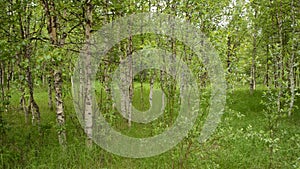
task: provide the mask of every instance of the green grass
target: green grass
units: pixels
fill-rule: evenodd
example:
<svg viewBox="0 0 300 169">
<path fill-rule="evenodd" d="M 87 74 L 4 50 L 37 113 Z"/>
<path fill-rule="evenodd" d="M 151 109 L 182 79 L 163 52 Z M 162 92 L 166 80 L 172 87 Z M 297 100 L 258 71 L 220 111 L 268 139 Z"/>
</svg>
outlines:
<svg viewBox="0 0 300 169">
<path fill-rule="evenodd" d="M 55 111 L 49 110 L 47 103 L 47 93 L 45 88 L 38 88 L 34 94 L 41 111 L 41 132 L 39 133 L 37 127 L 30 124 L 26 125 L 24 118 L 24 113 L 18 108 L 19 96 L 18 92 L 13 92 L 9 111 L 3 113 L 6 124 L 5 129 L 6 132 L 2 139 L 2 144 L 0 158 L 0 168 L 35 168 L 131 168 L 230 168 L 267 168 L 269 164 L 268 145 L 264 139 L 267 133 L 267 120 L 264 115 L 263 110 L 264 107 L 260 104 L 262 97 L 263 89 L 259 89 L 250 97 L 248 89 L 240 88 L 231 93 L 228 93 L 227 100 L 227 107 L 221 123 L 216 131 L 209 141 L 203 144 L 199 144 L 196 139 L 199 135 L 198 130 L 201 130 L 201 125 L 205 116 L 200 116 L 194 130 L 190 132 L 189 138 L 186 138 L 174 148 L 160 155 L 148 158 L 140 159 L 134 159 L 122 157 L 112 154 L 102 149 L 95 144 L 91 150 L 85 147 L 85 136 L 75 114 L 71 97 L 70 92 L 66 92 L 64 97 L 66 118 L 67 140 L 68 143 L 65 149 L 58 145 Z M 279 139 L 278 143 L 279 149 L 275 152 L 274 159 L 274 168 L 300 168 L 300 112 L 297 108 L 293 115 L 280 120 L 276 135 Z M 172 118 L 176 119 L 176 112 L 167 112 L 160 118 L 148 124 L 143 124 L 133 123 L 132 127 L 128 128 L 126 121 L 115 111 L 106 112 L 106 118 L 113 126 L 116 129 L 127 135 L 138 137 L 147 137 L 165 131 L 166 125 L 173 122 Z M 148 98 L 149 90 L 149 85 L 144 85 L 143 94 L 144 101 L 140 99 L 141 91 L 138 84 L 135 84 L 135 90 L 133 104 L 137 109 L 147 109 L 149 106 Z M 207 110 L 207 105 L 209 93 L 205 92 L 201 110 Z M 295 105 L 299 105 L 299 98 Z"/>
</svg>

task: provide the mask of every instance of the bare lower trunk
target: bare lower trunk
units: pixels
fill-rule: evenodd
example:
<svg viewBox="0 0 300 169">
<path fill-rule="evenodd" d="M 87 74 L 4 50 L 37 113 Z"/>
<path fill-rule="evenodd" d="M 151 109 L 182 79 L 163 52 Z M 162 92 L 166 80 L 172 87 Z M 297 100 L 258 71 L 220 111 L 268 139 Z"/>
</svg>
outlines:
<svg viewBox="0 0 300 169">
<path fill-rule="evenodd" d="M 128 47 L 126 43 L 124 46 L 124 47 L 126 50 L 127 61 L 123 58 L 120 58 L 120 62 L 125 65 L 120 67 L 120 76 L 121 80 L 120 83 L 120 87 L 121 93 L 120 91 L 121 97 L 121 112 L 124 117 L 126 117 L 128 124 L 129 127 L 131 127 L 131 112 L 133 92 L 132 73 L 132 58 L 131 54 L 132 50 L 132 46 L 131 37 L 129 37 L 128 44 L 129 42 Z"/>
<path fill-rule="evenodd" d="M 21 95 L 19 104 L 20 106 L 20 110 L 23 110 L 25 117 L 25 123 L 28 124 L 29 115 L 29 111 L 26 106 L 25 89 L 25 83 L 23 78 L 21 77 L 23 77 L 22 70 L 25 68 L 22 68 L 20 64 L 20 59 L 18 63 L 19 69 L 19 74 L 20 88 Z"/>
<path fill-rule="evenodd" d="M 150 88 L 149 97 L 150 109 L 152 107 L 153 101 L 153 95 L 154 81 L 154 76 L 153 74 L 150 78 Z"/>
<path fill-rule="evenodd" d="M 282 65 L 281 62 L 282 64 L 282 59 L 280 58 L 278 62 L 279 62 L 279 78 L 280 82 L 278 82 L 278 91 L 277 104 L 278 108 L 277 111 L 280 112 L 281 110 L 281 104 L 282 90 L 282 83 L 281 81 L 283 77 L 282 77 L 281 73 L 282 69 Z"/>
<path fill-rule="evenodd" d="M 166 107 L 165 106 L 165 100 L 164 99 L 165 95 L 165 91 L 164 88 L 165 90 L 164 84 L 165 82 L 164 77 L 164 73 L 161 69 L 160 74 L 160 76 L 161 88 L 163 92 L 162 93 L 162 108 Z"/>
<path fill-rule="evenodd" d="M 254 34 L 253 40 L 253 44 L 252 59 L 251 72 L 250 87 L 250 94 L 253 95 L 253 93 L 256 88 L 256 58 L 257 48 L 256 44 L 257 46 L 256 41 L 256 32 Z M 257 28 L 253 28 L 255 29 Z M 253 30 L 255 31 L 257 30 Z"/>
<path fill-rule="evenodd" d="M 265 80 L 265 84 L 268 88 L 269 86 L 269 45 L 267 45 L 267 49 L 266 54 L 267 58 L 266 56 L 266 71 Z"/>
<path fill-rule="evenodd" d="M 134 90 L 133 86 L 133 82 L 131 80 L 131 84 L 129 86 L 129 98 L 128 103 L 129 101 L 128 108 L 128 126 L 131 127 L 132 123 L 131 125 L 132 117 L 132 102 L 133 98 L 132 100 L 133 96 L 133 90 Z"/>
<path fill-rule="evenodd" d="M 64 145 L 66 141 L 66 133 L 64 128 L 65 126 L 65 121 L 63 105 L 62 94 L 62 74 L 61 70 L 55 70 L 54 73 L 54 85 L 55 91 L 56 109 L 56 113 L 57 121 L 59 126 L 58 135 L 59 143 L 62 145 Z"/>
<path fill-rule="evenodd" d="M 93 123 L 93 119 L 92 104 L 92 97 L 91 92 L 92 87 L 91 80 L 91 58 L 87 56 L 85 61 L 86 66 L 85 70 L 86 69 L 85 93 L 85 100 L 84 105 L 85 103 L 84 110 L 84 115 L 85 127 L 85 131 L 87 135 L 87 145 L 89 148 L 92 144 Z M 88 53 L 87 55 L 89 55 Z"/>
<path fill-rule="evenodd" d="M 24 111 L 25 119 L 25 123 L 28 124 L 29 114 L 28 110 L 29 111 L 26 106 L 25 91 L 24 87 L 22 85 L 21 89 L 21 93 L 20 104 L 20 109 Z"/>
<path fill-rule="evenodd" d="M 0 78 L 1 92 L 1 100 L 4 101 L 4 96 L 5 98 L 4 91 L 4 76 L 3 63 L 1 63 L 0 67 L 1 65 L 0 70 Z"/>
<path fill-rule="evenodd" d="M 291 59 L 291 63 L 289 75 L 290 83 L 290 87 L 291 97 L 290 104 L 288 112 L 288 116 L 291 116 L 294 105 L 295 97 L 295 85 L 294 70 L 294 53 Z"/>
<path fill-rule="evenodd" d="M 278 86 L 278 90 L 277 107 L 278 114 L 281 110 L 281 104 L 282 90 L 283 72 L 284 74 L 283 63 L 283 50 L 284 46 L 283 41 L 282 24 L 282 22 L 283 22 L 279 13 L 281 14 L 281 12 L 282 11 L 278 11 L 276 15 L 277 17 L 277 21 L 278 31 L 280 42 L 279 56 L 277 60 L 278 70 L 277 69 L 278 77 L 278 81 L 279 79 Z"/>
<path fill-rule="evenodd" d="M 129 66 L 129 74 L 128 78 L 129 82 L 129 94 L 128 107 L 127 111 L 128 109 L 128 126 L 131 127 L 131 123 L 132 107 L 133 91 L 134 89 L 133 82 L 133 78 L 132 61 L 132 50 L 133 52 L 132 45 L 132 36 L 130 36 L 129 41 L 129 56 L 128 56 L 130 61 Z"/>
<path fill-rule="evenodd" d="M 40 113 L 39 108 L 34 98 L 33 92 L 34 93 L 33 83 L 31 70 L 29 66 L 26 69 L 26 75 L 27 83 L 29 91 L 29 103 L 27 111 L 31 110 L 32 116 L 32 124 L 35 125 L 37 123 L 38 126 L 40 126 Z M 27 48 L 26 50 L 28 50 Z"/>
<path fill-rule="evenodd" d="M 141 109 L 144 110 L 144 105 L 143 102 L 144 104 L 144 100 L 143 93 L 144 93 L 143 86 L 144 75 L 142 71 L 140 74 L 140 92 L 141 106 L 142 106 Z"/>
<path fill-rule="evenodd" d="M 52 90 L 52 76 L 49 75 L 48 78 L 48 106 L 50 110 L 53 110 L 53 105 Z"/>
<path fill-rule="evenodd" d="M 274 88 L 277 89 L 278 87 L 278 68 L 279 70 L 278 63 L 278 59 L 275 55 L 274 59 L 273 63 L 274 61 L 273 70 L 273 76 Z M 272 46 L 273 48 L 274 51 L 274 46 Z"/>
<path fill-rule="evenodd" d="M 295 95 L 295 83 L 294 72 L 294 68 L 295 48 L 295 44 L 294 37 L 292 37 L 292 52 L 290 60 L 290 72 L 289 70 L 290 87 L 291 97 L 290 104 L 288 112 L 288 116 L 291 116 L 294 105 Z M 292 22 L 293 28 L 292 35 L 295 35 L 295 22 L 294 5 L 294 1 L 292 0 L 291 4 Z"/>
<path fill-rule="evenodd" d="M 85 29 L 86 47 L 85 52 L 86 50 L 85 57 L 85 73 L 86 71 L 85 78 L 85 109 L 84 113 L 85 127 L 85 131 L 87 135 L 87 141 L 86 143 L 88 147 L 92 147 L 93 127 L 93 113 L 92 104 L 93 106 L 92 99 L 92 88 L 91 77 L 92 73 L 91 62 L 91 54 L 90 47 L 91 43 L 90 39 L 90 35 L 92 24 L 92 5 L 91 0 L 86 0 L 86 7 L 85 16 L 86 22 Z"/>
<path fill-rule="evenodd" d="M 296 86 L 295 84 L 296 88 L 300 88 L 300 73 L 298 72 L 300 72 L 299 68 L 296 68 L 295 80 L 296 84 Z"/>
<path fill-rule="evenodd" d="M 7 90 L 9 94 L 10 88 L 10 83 L 13 79 L 13 72 L 14 74 L 13 64 L 10 60 L 8 66 L 7 71 L 8 69 L 7 76 L 7 82 L 6 86 L 7 84 Z"/>
<path fill-rule="evenodd" d="M 121 85 L 120 83 L 121 90 L 120 95 L 121 93 L 121 113 L 122 113 L 124 117 L 126 117 L 128 124 L 129 127 L 131 127 L 131 111 L 132 105 L 133 89 L 133 85 L 131 75 L 132 77 L 131 68 L 131 61 L 129 61 L 128 65 L 124 66 L 121 67 L 124 67 L 120 70 L 121 74 Z M 131 56 L 127 56 L 130 58 L 127 60 L 130 60 Z"/>
<path fill-rule="evenodd" d="M 120 87 L 120 98 L 121 102 L 120 104 L 121 110 L 121 114 L 128 119 L 128 102 L 127 102 L 128 100 L 126 96 L 128 96 L 128 88 L 126 88 L 126 84 L 128 79 L 127 75 L 128 73 L 124 71 L 126 71 L 124 67 L 127 67 L 125 66 L 121 66 L 120 69 L 120 80 L 121 78 L 120 84 L 121 82 Z M 123 58 L 120 58 L 120 62 L 123 63 Z"/>
<path fill-rule="evenodd" d="M 256 88 L 256 79 L 255 75 L 256 77 L 256 71 L 255 60 L 256 59 L 252 58 L 251 73 L 250 88 L 250 95 L 251 93 L 251 96 Z"/>
<path fill-rule="evenodd" d="M 231 38 L 232 37 L 228 36 L 227 43 L 227 61 L 226 59 L 227 65 L 227 70 L 229 74 L 231 71 Z"/>
<path fill-rule="evenodd" d="M 58 63 L 52 63 L 55 65 L 55 69 L 53 73 L 54 81 L 55 96 L 56 108 L 56 112 L 57 122 L 59 127 L 58 134 L 58 138 L 59 142 L 61 145 L 65 145 L 66 143 L 65 119 L 64 112 L 63 104 L 62 91 L 62 72 L 61 68 L 56 64 Z M 58 30 L 60 29 L 64 29 L 64 27 L 59 27 L 57 14 L 58 14 L 55 8 L 55 2 L 54 0 L 50 0 L 48 1 L 42 0 L 43 5 L 46 17 L 48 22 L 47 23 L 48 33 L 50 37 L 50 42 L 54 47 L 54 49 L 60 47 L 64 46 L 65 37 L 66 39 L 67 35 L 63 36 L 58 36 Z M 63 12 L 63 17 L 65 17 L 65 9 Z M 66 33 L 62 31 L 64 35 Z"/>
</svg>

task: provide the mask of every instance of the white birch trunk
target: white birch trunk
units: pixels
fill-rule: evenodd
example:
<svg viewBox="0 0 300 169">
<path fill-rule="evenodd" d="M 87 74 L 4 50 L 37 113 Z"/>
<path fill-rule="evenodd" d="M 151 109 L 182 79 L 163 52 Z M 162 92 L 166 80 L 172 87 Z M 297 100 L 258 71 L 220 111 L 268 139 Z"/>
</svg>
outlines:
<svg viewBox="0 0 300 169">
<path fill-rule="evenodd" d="M 91 62 L 91 52 L 90 48 L 91 44 L 91 33 L 90 35 L 92 24 L 92 5 L 91 0 L 86 0 L 86 9 L 85 13 L 86 19 L 85 36 L 86 40 L 85 59 L 85 72 L 86 70 L 85 79 L 86 79 L 85 84 L 85 98 L 84 115 L 85 127 L 85 131 L 87 135 L 87 146 L 90 147 L 92 146 L 93 128 L 93 115 L 92 104 L 93 106 L 92 97 L 92 86 L 91 77 L 92 73 Z"/>
<path fill-rule="evenodd" d="M 55 98 L 56 108 L 56 114 L 57 122 L 59 127 L 58 136 L 59 143 L 62 145 L 65 145 L 66 141 L 65 120 L 63 104 L 62 93 L 62 72 L 61 68 L 56 64 L 58 63 L 54 63 L 55 67 L 55 69 L 53 73 L 54 81 Z M 50 42 L 54 47 L 61 46 L 61 48 L 64 44 L 64 40 L 63 38 L 59 40 L 57 37 L 57 32 L 58 28 L 57 17 L 55 11 L 55 2 L 52 0 L 48 1 L 42 1 L 48 22 L 47 25 L 48 29 L 48 33 L 50 37 Z"/>
<path fill-rule="evenodd" d="M 52 78 L 49 74 L 48 79 L 48 107 L 51 109 L 49 110 L 53 110 L 53 105 L 52 90 Z"/>
<path fill-rule="evenodd" d="M 58 135 L 59 143 L 62 145 L 64 145 L 66 141 L 66 133 L 64 128 L 65 124 L 65 120 L 63 104 L 62 95 L 62 74 L 61 70 L 55 70 L 54 73 L 54 85 L 55 91 L 56 109 L 56 113 L 57 121 L 59 126 Z"/>
<path fill-rule="evenodd" d="M 154 76 L 153 74 L 150 78 L 150 86 L 149 97 L 150 109 L 152 107 L 153 101 L 153 95 L 154 81 Z"/>
<path fill-rule="evenodd" d="M 253 93 L 256 88 L 256 59 L 257 47 L 256 40 L 257 36 L 256 31 L 254 34 L 253 40 L 253 44 L 252 59 L 251 72 L 250 87 L 250 94 L 253 95 Z M 255 29 L 255 27 L 253 28 Z M 255 31 L 257 30 L 253 30 Z"/>
<path fill-rule="evenodd" d="M 278 23 L 277 24 L 279 31 L 280 47 L 279 58 L 277 59 L 278 69 L 277 68 L 278 76 L 279 76 L 278 79 L 279 80 L 278 85 L 279 90 L 278 94 L 277 103 L 277 108 L 278 114 L 281 110 L 281 105 L 282 89 L 283 72 L 283 42 L 282 25 L 282 21 L 279 15 L 278 10 L 276 15 Z"/>
<path fill-rule="evenodd" d="M 291 98 L 288 112 L 288 116 L 291 116 L 294 105 L 295 97 L 295 83 L 294 72 L 294 68 L 295 48 L 295 41 L 293 36 L 292 38 L 292 52 L 290 60 L 290 73 L 289 71 L 290 86 Z M 292 0 L 291 4 L 291 8 L 292 24 L 292 35 L 295 35 L 295 21 L 294 4 L 294 0 Z"/>
</svg>

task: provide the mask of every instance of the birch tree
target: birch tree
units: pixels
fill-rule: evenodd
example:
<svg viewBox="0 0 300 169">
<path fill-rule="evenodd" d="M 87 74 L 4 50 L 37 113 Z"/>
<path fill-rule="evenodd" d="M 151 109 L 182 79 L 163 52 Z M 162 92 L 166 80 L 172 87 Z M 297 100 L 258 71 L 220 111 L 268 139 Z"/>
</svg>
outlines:
<svg viewBox="0 0 300 169">
<path fill-rule="evenodd" d="M 55 93 L 56 111 L 56 116 L 59 128 L 58 131 L 58 135 L 59 143 L 62 145 L 66 144 L 65 118 L 63 105 L 62 90 L 62 85 L 63 81 L 62 76 L 62 69 L 60 65 L 59 66 L 59 61 L 54 61 L 56 62 L 52 63 L 54 71 L 53 70 L 54 86 Z M 48 32 L 50 39 L 50 43 L 53 47 L 54 49 L 62 47 L 64 44 L 67 35 L 64 31 L 62 34 L 58 34 L 59 29 L 58 24 L 57 10 L 55 4 L 54 0 L 41 0 L 44 8 L 44 12 L 46 16 L 47 20 L 47 26 Z M 63 9 L 64 11 L 67 9 Z"/>
<path fill-rule="evenodd" d="M 290 91 L 291 95 L 289 108 L 288 111 L 288 116 L 291 116 L 294 105 L 295 97 L 295 74 L 294 70 L 295 64 L 296 44 L 295 40 L 297 36 L 296 33 L 296 26 L 295 11 L 295 7 L 294 0 L 292 0 L 291 3 L 291 18 L 292 22 L 291 26 L 292 28 L 291 37 L 291 54 L 290 61 L 289 66 L 290 64 L 289 73 L 290 87 Z"/>
<path fill-rule="evenodd" d="M 36 122 L 39 127 L 40 125 L 40 112 L 39 107 L 34 98 L 34 79 L 32 74 L 33 58 L 34 52 L 36 47 L 36 43 L 33 43 L 33 34 L 35 34 L 36 30 L 32 30 L 31 27 L 32 22 L 35 22 L 33 28 L 36 28 L 37 21 L 32 21 L 32 17 L 34 9 L 33 10 L 34 6 L 31 2 L 22 2 L 22 1 L 17 5 L 20 5 L 20 8 L 17 13 L 18 18 L 19 22 L 19 26 L 20 38 L 23 40 L 24 44 L 21 48 L 20 53 L 24 60 L 21 62 L 23 62 L 21 67 L 25 72 L 25 74 L 27 85 L 29 92 L 29 104 L 25 112 L 25 119 L 27 120 L 29 110 L 32 114 L 32 124 L 36 124 Z"/>
<path fill-rule="evenodd" d="M 85 71 L 85 83 L 84 88 L 85 86 L 85 92 L 84 113 L 85 131 L 87 135 L 87 145 L 88 147 L 92 146 L 93 126 L 93 113 L 92 108 L 93 102 L 91 93 L 92 87 L 91 77 L 92 71 L 91 64 L 92 60 L 91 51 L 90 46 L 91 48 L 91 38 L 92 18 L 92 0 L 86 0 L 85 5 L 85 35 L 86 43 L 84 51 L 85 58 L 84 62 L 85 66 L 84 65 Z"/>
</svg>

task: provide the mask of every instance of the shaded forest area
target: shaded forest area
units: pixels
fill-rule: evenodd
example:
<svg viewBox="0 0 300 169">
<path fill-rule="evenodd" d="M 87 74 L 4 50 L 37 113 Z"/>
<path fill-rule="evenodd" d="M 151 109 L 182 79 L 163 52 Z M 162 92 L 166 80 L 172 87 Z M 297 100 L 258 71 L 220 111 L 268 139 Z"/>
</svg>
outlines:
<svg viewBox="0 0 300 169">
<path fill-rule="evenodd" d="M 128 0 L 0 0 L 2 8 L 0 12 L 0 91 L 0 164 L 1 168 L 300 168 L 300 100 L 300 50 L 299 46 L 300 32 L 300 3 L 296 0 L 183 0 L 148 0 L 142 1 Z M 222 119 L 213 135 L 204 144 L 197 141 L 208 113 L 210 105 L 211 84 L 206 66 L 187 45 L 172 37 L 152 33 L 130 36 L 111 48 L 101 60 L 96 75 L 96 82 L 92 83 L 85 78 L 86 92 L 93 90 L 96 96 L 94 101 L 89 93 L 81 100 L 84 105 L 82 112 L 83 124 L 79 122 L 73 105 L 72 84 L 74 70 L 82 50 L 89 50 L 93 34 L 100 30 L 105 25 L 117 19 L 142 12 L 169 14 L 185 20 L 199 29 L 208 39 L 218 54 L 223 66 L 227 87 L 226 105 Z M 127 80 L 131 82 L 128 88 L 129 98 L 121 103 L 130 107 L 121 106 L 129 115 L 128 119 L 123 118 L 115 106 L 110 86 L 113 72 L 117 69 L 120 63 L 137 51 L 150 48 L 159 48 L 169 52 L 186 63 L 196 78 L 200 92 L 199 115 L 193 128 L 181 142 L 169 151 L 153 157 L 137 159 L 122 157 L 106 151 L 93 142 L 93 115 L 91 102 L 96 102 L 107 122 L 116 130 L 125 135 L 139 138 L 150 137 L 162 133 L 175 122 L 180 106 L 180 87 L 172 77 L 165 72 L 154 69 L 145 70 L 134 76 L 130 73 Z M 163 116 L 150 123 L 144 124 L 131 121 L 131 107 L 144 111 L 159 101 L 165 107 Z M 164 93 L 160 101 L 155 100 L 155 89 L 161 89 Z M 90 65 L 92 61 L 87 56 L 84 64 Z M 86 76 L 93 70 L 87 69 Z"/>
</svg>

